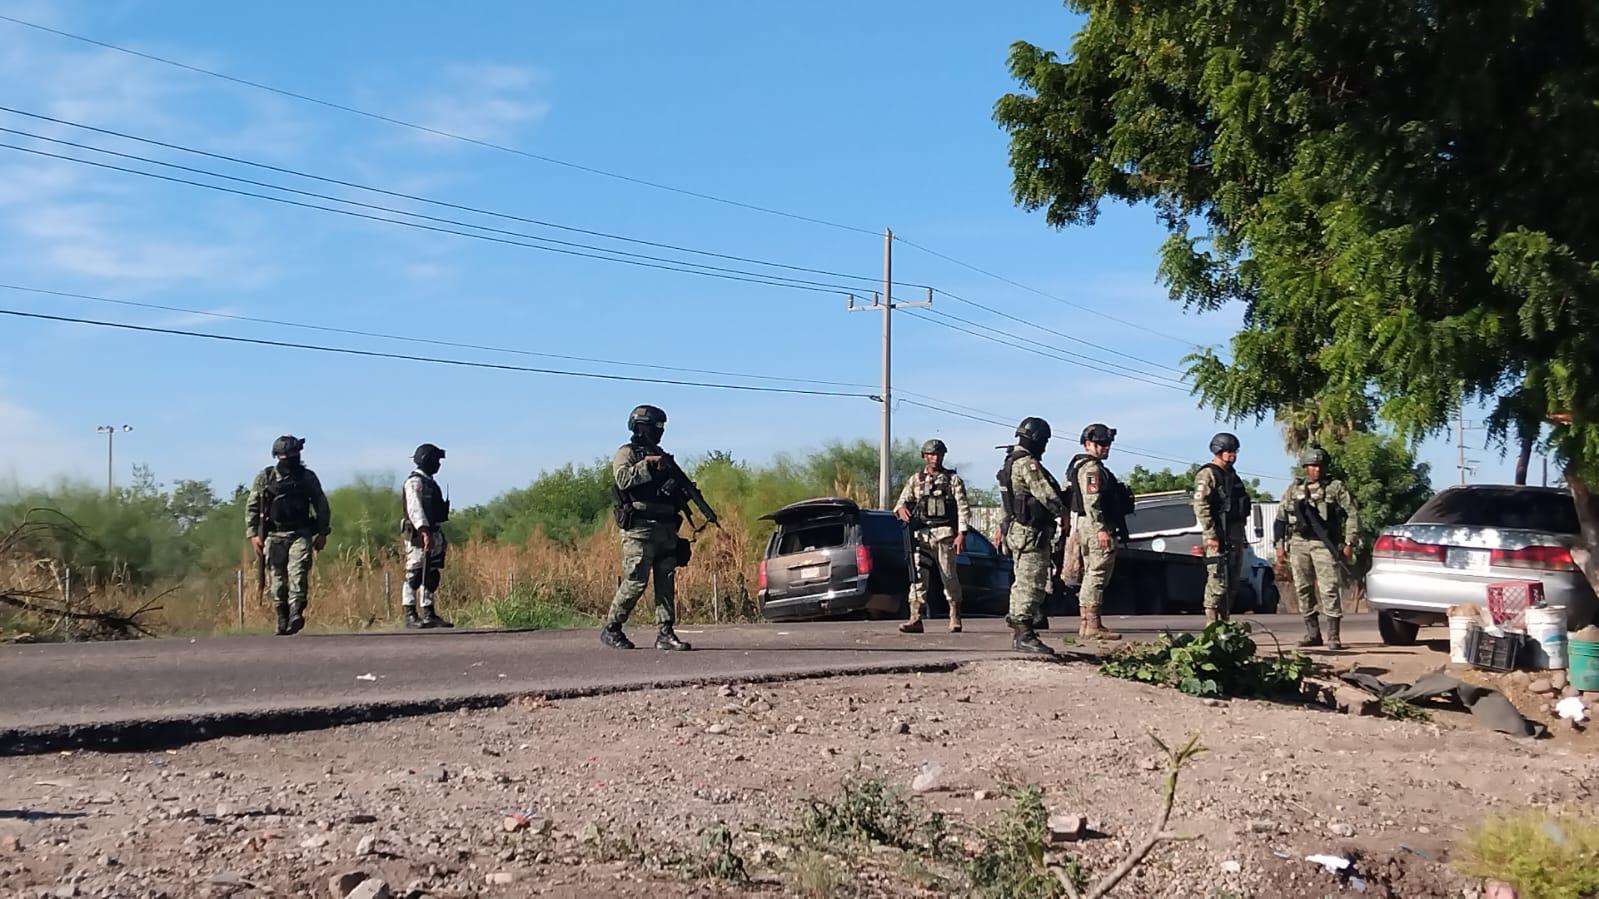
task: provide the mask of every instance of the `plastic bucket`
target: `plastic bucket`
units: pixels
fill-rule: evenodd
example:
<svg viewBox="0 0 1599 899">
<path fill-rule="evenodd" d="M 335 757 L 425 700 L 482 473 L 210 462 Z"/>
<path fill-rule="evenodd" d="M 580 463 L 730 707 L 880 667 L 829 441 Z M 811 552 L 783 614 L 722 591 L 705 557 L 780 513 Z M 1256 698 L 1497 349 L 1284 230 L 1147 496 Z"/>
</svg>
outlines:
<svg viewBox="0 0 1599 899">
<path fill-rule="evenodd" d="M 1599 691 L 1599 642 L 1572 639 L 1568 643 L 1570 666 L 1569 683 L 1584 692 Z"/>
<path fill-rule="evenodd" d="M 1470 654 L 1468 648 L 1468 638 L 1470 630 L 1478 625 L 1477 618 L 1468 616 L 1452 616 L 1448 618 L 1449 630 L 1450 662 L 1455 663 L 1466 664 L 1470 662 Z"/>
<path fill-rule="evenodd" d="M 1535 668 L 1564 669 L 1568 663 L 1568 646 L 1565 609 L 1556 607 L 1534 607 L 1525 610 L 1525 623 L 1531 654 L 1529 661 Z"/>
</svg>

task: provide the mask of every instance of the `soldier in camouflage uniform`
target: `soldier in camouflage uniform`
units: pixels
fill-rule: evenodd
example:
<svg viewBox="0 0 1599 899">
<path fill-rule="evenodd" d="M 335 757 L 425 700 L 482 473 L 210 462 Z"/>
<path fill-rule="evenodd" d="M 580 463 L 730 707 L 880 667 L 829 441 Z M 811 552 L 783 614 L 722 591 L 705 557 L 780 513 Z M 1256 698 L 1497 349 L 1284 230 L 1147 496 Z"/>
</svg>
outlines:
<svg viewBox="0 0 1599 899">
<path fill-rule="evenodd" d="M 1068 511 L 1058 483 L 1039 461 L 1051 436 L 1050 426 L 1042 418 L 1028 417 L 1021 422 L 1016 431 L 1017 442 L 1008 452 L 997 475 L 1002 495 L 1004 542 L 1014 561 L 1014 575 L 1007 621 L 1013 632 L 1013 648 L 1023 652 L 1054 655 L 1054 651 L 1038 638 L 1035 627 L 1050 586 L 1051 550 L 1059 521 Z"/>
<path fill-rule="evenodd" d="M 314 551 L 323 550 L 332 525 L 327 498 L 317 476 L 302 464 L 301 455 L 305 440 L 286 434 L 275 440 L 272 451 L 277 463 L 262 470 L 253 480 L 246 504 L 247 536 L 258 556 L 263 556 L 270 576 L 270 591 L 274 599 L 278 635 L 291 635 L 303 629 L 309 577 Z"/>
<path fill-rule="evenodd" d="M 1191 502 L 1202 530 L 1207 569 L 1204 597 L 1204 606 L 1207 623 L 1229 619 L 1232 596 L 1242 577 L 1243 553 L 1247 540 L 1245 525 L 1250 508 L 1250 499 L 1246 488 L 1234 468 L 1240 445 L 1237 437 L 1229 433 L 1217 433 L 1210 442 L 1213 459 L 1199 469 Z"/>
<path fill-rule="evenodd" d="M 1300 609 L 1305 619 L 1306 636 L 1297 643 L 1301 647 L 1321 646 L 1323 642 L 1317 615 L 1318 595 L 1322 614 L 1327 620 L 1327 649 L 1341 651 L 1340 630 L 1342 614 L 1340 598 L 1341 575 L 1339 558 L 1351 562 L 1359 527 L 1357 510 L 1350 492 L 1341 480 L 1324 478 L 1328 455 L 1318 447 L 1309 447 L 1299 458 L 1305 477 L 1295 480 L 1283 494 L 1274 531 L 1279 566 L 1288 561 Z M 1329 544 L 1337 541 L 1337 557 Z"/>
<path fill-rule="evenodd" d="M 969 518 L 968 494 L 963 481 L 956 472 L 942 465 L 948 449 L 942 440 L 930 439 L 921 446 L 925 467 L 906 482 L 894 512 L 903 521 L 913 524 L 915 561 L 923 570 L 911 586 L 909 602 L 909 620 L 898 629 L 905 633 L 923 633 L 922 617 L 926 609 L 932 568 L 937 568 L 949 608 L 949 631 L 956 634 L 962 630 L 960 611 L 962 596 L 955 558 L 962 551 Z"/>
<path fill-rule="evenodd" d="M 1126 538 L 1125 516 L 1130 509 L 1130 496 L 1103 462 L 1109 456 L 1116 431 L 1103 424 L 1096 423 L 1085 428 L 1080 437 L 1084 452 L 1075 457 L 1068 467 L 1067 477 L 1073 526 L 1068 539 L 1077 541 L 1083 556 L 1082 578 L 1079 590 L 1080 620 L 1079 636 L 1086 639 L 1119 640 L 1122 635 L 1103 627 L 1101 614 L 1104 592 L 1114 570 L 1117 538 Z"/>
<path fill-rule="evenodd" d="M 622 535 L 622 575 L 601 635 L 602 644 L 619 649 L 636 648 L 621 629 L 653 576 L 655 613 L 658 631 L 655 647 L 662 650 L 688 650 L 692 647 L 675 635 L 675 571 L 679 564 L 679 501 L 671 485 L 669 456 L 659 446 L 667 419 L 663 409 L 643 404 L 631 411 L 628 422 L 633 438 L 617 450 L 611 462 L 613 511 Z"/>
</svg>

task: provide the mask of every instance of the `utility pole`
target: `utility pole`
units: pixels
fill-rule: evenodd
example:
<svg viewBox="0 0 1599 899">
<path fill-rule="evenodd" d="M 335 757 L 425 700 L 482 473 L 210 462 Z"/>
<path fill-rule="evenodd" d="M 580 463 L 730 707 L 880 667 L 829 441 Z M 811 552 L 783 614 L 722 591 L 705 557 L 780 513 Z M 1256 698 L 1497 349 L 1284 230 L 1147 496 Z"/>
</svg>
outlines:
<svg viewBox="0 0 1599 899">
<path fill-rule="evenodd" d="M 881 379 L 880 395 L 874 398 L 881 402 L 881 413 L 879 463 L 878 508 L 889 508 L 891 488 L 892 390 L 891 362 L 892 354 L 892 312 L 895 307 L 931 307 L 933 290 L 928 287 L 926 300 L 911 303 L 894 301 L 892 293 L 893 280 L 892 263 L 893 235 L 891 229 L 885 228 L 883 256 L 883 288 L 881 293 L 874 293 L 871 303 L 856 304 L 854 294 L 848 294 L 847 311 L 882 310 Z"/>
<path fill-rule="evenodd" d="M 1457 409 L 1457 466 L 1459 474 L 1459 483 L 1463 485 L 1467 483 L 1468 474 L 1475 474 L 1475 465 L 1481 460 L 1468 459 L 1466 455 L 1467 448 L 1465 440 L 1465 434 L 1467 430 L 1482 430 L 1482 425 L 1468 425 L 1463 413 L 1463 405 Z"/>
<path fill-rule="evenodd" d="M 109 498 L 114 492 L 114 477 L 113 450 L 114 436 L 119 426 L 107 425 L 101 425 L 96 428 L 97 433 L 105 433 L 107 440 L 107 460 L 106 491 Z M 122 424 L 119 429 L 125 433 L 134 430 L 130 425 Z"/>
</svg>

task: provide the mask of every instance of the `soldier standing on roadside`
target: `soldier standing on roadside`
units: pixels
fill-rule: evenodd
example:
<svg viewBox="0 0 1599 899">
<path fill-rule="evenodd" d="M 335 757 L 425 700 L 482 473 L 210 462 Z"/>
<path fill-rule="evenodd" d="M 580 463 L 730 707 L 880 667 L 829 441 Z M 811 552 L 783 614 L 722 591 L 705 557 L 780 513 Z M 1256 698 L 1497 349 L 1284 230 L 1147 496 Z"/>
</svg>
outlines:
<svg viewBox="0 0 1599 899">
<path fill-rule="evenodd" d="M 441 526 L 449 517 L 449 503 L 435 479 L 446 451 L 430 443 L 423 443 L 412 456 L 416 468 L 406 479 L 402 488 L 405 517 L 401 528 L 405 540 L 406 570 L 402 590 L 405 628 L 452 628 L 453 624 L 438 615 L 435 608 L 435 599 L 446 557 L 447 544 Z M 420 598 L 420 616 L 417 606 Z"/>
<path fill-rule="evenodd" d="M 1245 524 L 1250 508 L 1250 498 L 1244 484 L 1234 468 L 1241 443 L 1234 434 L 1217 433 L 1209 443 L 1213 459 L 1201 467 L 1196 476 L 1192 504 L 1202 530 L 1207 569 L 1204 597 L 1204 606 L 1207 623 L 1229 619 L 1232 595 L 1242 575 L 1243 551 L 1247 542 Z"/>
<path fill-rule="evenodd" d="M 668 416 L 660 408 L 643 404 L 633 409 L 627 421 L 633 438 L 616 451 L 611 462 L 613 511 L 619 527 L 622 546 L 622 575 L 601 635 L 602 644 L 619 649 L 636 648 L 621 629 L 653 576 L 655 612 L 659 632 L 654 647 L 663 650 L 688 650 L 692 647 L 675 635 L 675 575 L 679 557 L 680 498 L 673 477 L 677 472 L 676 465 L 659 445 Z"/>
<path fill-rule="evenodd" d="M 923 573 L 910 585 L 909 620 L 898 628 L 903 633 L 923 633 L 922 617 L 926 609 L 931 567 L 938 571 L 949 608 L 949 631 L 956 634 L 962 630 L 960 614 L 962 590 L 958 577 L 956 557 L 963 549 L 969 514 L 968 496 L 964 483 L 956 472 L 942 466 L 948 449 L 942 440 L 932 439 L 925 442 L 920 450 L 925 466 L 907 481 L 895 508 L 895 516 L 908 523 L 913 521 L 914 563 L 923 567 Z"/>
<path fill-rule="evenodd" d="M 1014 560 L 1014 575 L 1007 621 L 1013 632 L 1013 649 L 1029 653 L 1055 655 L 1054 651 L 1038 638 L 1035 626 L 1049 588 L 1052 544 L 1060 520 L 1068 511 L 1058 483 L 1039 461 L 1051 436 L 1050 426 L 1042 418 L 1028 417 L 1021 422 L 1016 431 L 1017 443 L 1010 448 L 997 475 L 1001 491 L 1004 541 Z"/>
<path fill-rule="evenodd" d="M 1301 647 L 1321 646 L 1323 642 L 1317 616 L 1318 596 L 1327 631 L 1326 648 L 1341 651 L 1340 630 L 1342 614 L 1340 595 L 1340 568 L 1353 560 L 1353 549 L 1359 530 L 1357 506 L 1343 481 L 1324 478 L 1328 455 L 1318 447 L 1308 447 L 1299 458 L 1305 477 L 1295 480 L 1283 494 L 1274 531 L 1279 567 L 1286 561 L 1290 568 L 1300 609 L 1305 619 L 1306 636 L 1297 643 Z"/>
<path fill-rule="evenodd" d="M 1067 471 L 1073 527 L 1068 539 L 1077 540 L 1083 556 L 1082 577 L 1079 590 L 1080 622 L 1079 636 L 1087 639 L 1120 640 L 1121 635 L 1104 627 L 1101 618 L 1104 591 L 1114 571 L 1117 539 L 1126 537 L 1126 515 L 1130 510 L 1130 496 L 1104 463 L 1109 455 L 1117 431 L 1097 422 L 1086 427 L 1080 437 L 1084 452 L 1073 458 Z"/>
<path fill-rule="evenodd" d="M 309 578 L 314 552 L 324 549 L 331 527 L 329 504 L 318 477 L 300 461 L 305 440 L 286 434 L 275 441 L 272 450 L 276 463 L 256 474 L 249 492 L 246 507 L 247 536 L 257 554 L 263 556 L 270 575 L 270 589 L 275 603 L 278 635 L 292 635 L 303 629 Z"/>
</svg>

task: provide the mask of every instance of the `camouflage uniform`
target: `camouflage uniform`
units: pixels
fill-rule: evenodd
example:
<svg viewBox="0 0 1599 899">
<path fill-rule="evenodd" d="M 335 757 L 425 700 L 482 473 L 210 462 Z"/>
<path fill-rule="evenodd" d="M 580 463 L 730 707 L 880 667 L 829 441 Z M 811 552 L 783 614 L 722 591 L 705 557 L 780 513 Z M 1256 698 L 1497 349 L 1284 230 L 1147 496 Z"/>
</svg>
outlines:
<svg viewBox="0 0 1599 899">
<path fill-rule="evenodd" d="M 1082 514 L 1074 517 L 1072 537 L 1077 540 L 1082 551 L 1083 563 L 1081 582 L 1079 589 L 1079 605 L 1084 615 L 1101 609 L 1105 589 L 1113 573 L 1116 559 L 1116 546 L 1114 540 L 1114 523 L 1109 521 L 1105 507 L 1106 498 L 1100 487 L 1108 483 L 1107 472 L 1102 461 L 1086 456 L 1084 461 L 1077 467 L 1072 487 L 1081 498 Z M 1110 533 L 1113 538 L 1108 548 L 1101 549 L 1097 535 L 1102 532 Z"/>
<path fill-rule="evenodd" d="M 676 506 L 663 503 L 633 503 L 631 525 L 621 531 L 622 559 L 622 578 L 614 595 L 607 621 L 608 628 L 619 628 L 628 618 L 653 575 L 655 615 L 657 625 L 669 629 L 675 622 L 675 578 L 677 555 L 679 517 Z M 645 460 L 647 456 L 663 454 L 659 448 L 631 442 L 621 446 L 613 456 L 611 463 L 614 481 L 619 490 L 625 492 L 648 484 L 656 479 L 656 473 Z"/>
<path fill-rule="evenodd" d="M 1277 518 L 1286 537 L 1287 554 L 1300 610 L 1307 622 L 1307 631 L 1314 629 L 1319 595 L 1321 613 L 1332 622 L 1342 617 L 1339 589 L 1342 579 L 1338 564 L 1332 552 L 1316 535 L 1311 525 L 1299 516 L 1298 503 L 1303 501 L 1309 504 L 1326 524 L 1329 539 L 1342 540 L 1342 546 L 1352 546 L 1359 532 L 1358 515 L 1353 498 L 1341 480 L 1311 481 L 1301 479 L 1293 482 L 1283 495 Z M 1334 531 L 1342 518 L 1342 531 Z"/>
<path fill-rule="evenodd" d="M 1051 565 L 1051 550 L 1056 530 L 1054 521 L 1036 528 L 1018 521 L 1012 521 L 1006 533 L 1006 546 L 1010 549 L 1014 562 L 1014 576 L 1007 619 L 1012 626 L 1031 625 L 1038 617 L 1049 590 Z M 1031 497 L 1039 502 L 1057 519 L 1066 514 L 1067 508 L 1064 499 L 1037 459 L 1031 456 L 1021 456 L 1011 463 L 1011 488 L 1018 495 Z"/>
<path fill-rule="evenodd" d="M 929 523 L 915 532 L 915 552 L 925 554 L 938 570 L 948 605 L 951 626 L 959 627 L 962 590 L 958 577 L 954 542 L 957 534 L 964 534 L 968 528 L 969 514 L 968 494 L 962 478 L 952 470 L 942 469 L 937 474 L 929 474 L 924 468 L 907 481 L 897 504 L 930 521 L 953 517 L 954 525 Z M 910 593 L 910 625 L 919 622 L 927 607 L 930 578 L 922 575 L 912 583 Z M 954 510 L 947 508 L 953 502 Z"/>
<path fill-rule="evenodd" d="M 292 474 L 300 483 L 309 506 L 310 518 L 300 522 L 277 523 L 270 520 L 270 501 L 267 488 L 286 477 L 277 466 L 269 466 L 256 475 L 250 488 L 245 510 L 247 538 L 255 536 L 262 514 L 269 515 L 265 529 L 264 554 L 269 577 L 269 589 L 281 617 L 286 610 L 299 617 L 307 605 L 309 575 L 312 565 L 314 540 L 330 534 L 331 522 L 328 501 L 317 477 L 310 469 L 300 466 Z"/>
<path fill-rule="evenodd" d="M 1247 496 L 1235 471 L 1227 470 L 1227 475 L 1219 475 L 1214 464 L 1201 467 L 1195 481 L 1192 504 L 1205 541 L 1207 575 L 1203 604 L 1207 614 L 1223 619 L 1229 618 L 1232 594 L 1242 579 L 1244 552 L 1247 542 L 1245 515 L 1247 511 Z M 1213 540 L 1220 545 L 1220 553 L 1213 555 L 1209 553 L 1208 542 Z M 1245 501 L 1240 509 L 1239 496 Z"/>
</svg>

